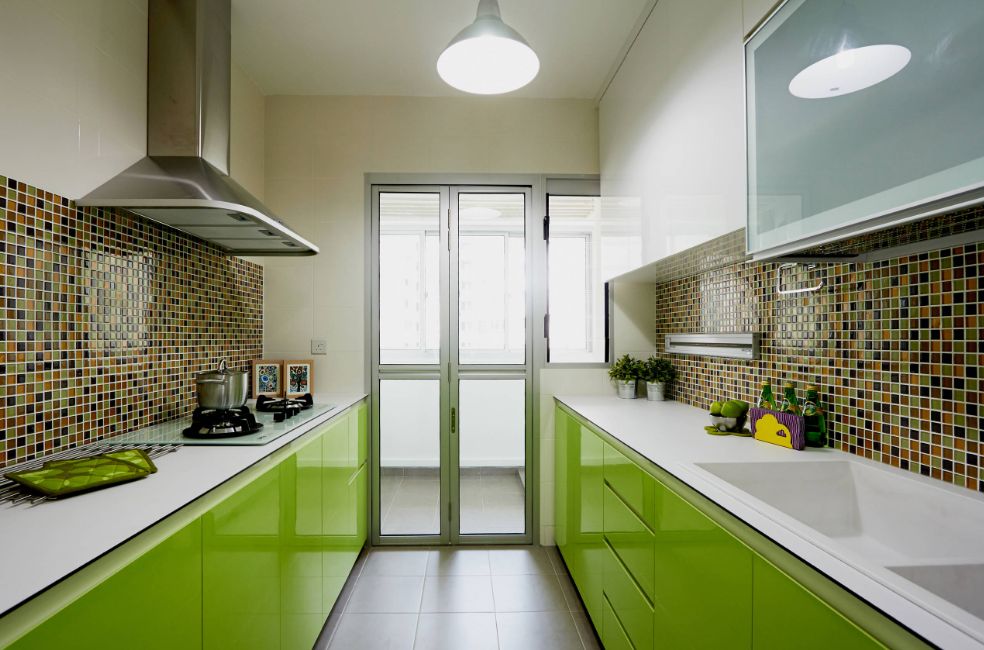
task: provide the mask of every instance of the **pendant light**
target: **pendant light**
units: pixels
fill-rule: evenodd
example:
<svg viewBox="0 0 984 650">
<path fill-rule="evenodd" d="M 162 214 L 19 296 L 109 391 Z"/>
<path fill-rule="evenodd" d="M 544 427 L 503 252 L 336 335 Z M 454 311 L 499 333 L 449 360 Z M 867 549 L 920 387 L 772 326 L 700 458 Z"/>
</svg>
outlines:
<svg viewBox="0 0 984 650">
<path fill-rule="evenodd" d="M 526 85 L 535 78 L 539 70 L 539 58 L 521 35 L 502 21 L 497 0 L 480 0 L 475 21 L 456 35 L 438 58 L 437 70 L 442 79 L 452 87 L 474 94 L 498 94 L 510 92 Z"/>
</svg>

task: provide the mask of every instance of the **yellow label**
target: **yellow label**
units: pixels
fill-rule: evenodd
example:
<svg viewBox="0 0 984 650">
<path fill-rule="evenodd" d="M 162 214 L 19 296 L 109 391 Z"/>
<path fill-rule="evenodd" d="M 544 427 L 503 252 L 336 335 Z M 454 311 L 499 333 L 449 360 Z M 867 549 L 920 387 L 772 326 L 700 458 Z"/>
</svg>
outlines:
<svg viewBox="0 0 984 650">
<path fill-rule="evenodd" d="M 755 439 L 788 448 L 793 448 L 791 431 L 785 425 L 781 424 L 773 414 L 767 413 L 758 419 L 755 424 Z"/>
</svg>

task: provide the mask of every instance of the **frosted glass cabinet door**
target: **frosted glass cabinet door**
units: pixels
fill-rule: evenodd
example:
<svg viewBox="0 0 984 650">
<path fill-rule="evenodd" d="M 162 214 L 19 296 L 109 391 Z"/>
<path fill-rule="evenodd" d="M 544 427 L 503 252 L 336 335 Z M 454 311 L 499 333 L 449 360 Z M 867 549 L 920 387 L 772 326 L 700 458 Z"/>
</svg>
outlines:
<svg viewBox="0 0 984 650">
<path fill-rule="evenodd" d="M 978 201 L 984 187 L 984 71 L 984 2 L 963 0 L 844 0 L 790 0 L 746 44 L 748 168 L 748 248 L 762 257 L 788 252 L 858 232 L 863 227 L 884 226 Z"/>
</svg>

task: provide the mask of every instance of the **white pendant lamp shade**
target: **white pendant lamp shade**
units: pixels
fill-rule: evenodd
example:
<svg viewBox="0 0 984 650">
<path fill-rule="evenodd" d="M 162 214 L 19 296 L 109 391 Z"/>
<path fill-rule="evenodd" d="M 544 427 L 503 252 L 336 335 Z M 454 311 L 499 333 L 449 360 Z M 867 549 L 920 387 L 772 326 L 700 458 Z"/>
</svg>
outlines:
<svg viewBox="0 0 984 650">
<path fill-rule="evenodd" d="M 797 97 L 807 99 L 818 99 L 835 97 L 859 91 L 877 84 L 893 76 L 906 67 L 912 57 L 909 48 L 895 44 L 878 44 L 855 48 L 847 48 L 814 63 L 803 70 L 792 79 L 788 87 L 790 93 Z"/>
<path fill-rule="evenodd" d="M 537 55 L 521 36 L 501 20 L 497 0 L 480 0 L 475 21 L 456 35 L 437 60 L 437 70 L 442 79 L 452 87 L 474 94 L 497 94 L 506 93 L 523 87 L 535 78 L 539 70 L 539 61 Z"/>
</svg>

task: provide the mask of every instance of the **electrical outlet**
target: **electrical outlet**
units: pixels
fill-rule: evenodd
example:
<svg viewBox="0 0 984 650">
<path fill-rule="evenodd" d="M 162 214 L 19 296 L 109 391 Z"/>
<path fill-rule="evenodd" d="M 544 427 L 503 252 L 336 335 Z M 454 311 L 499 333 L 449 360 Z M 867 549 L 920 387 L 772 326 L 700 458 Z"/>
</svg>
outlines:
<svg viewBox="0 0 984 650">
<path fill-rule="evenodd" d="M 327 342 L 323 339 L 311 339 L 311 354 L 316 355 L 323 355 L 327 354 Z"/>
</svg>

